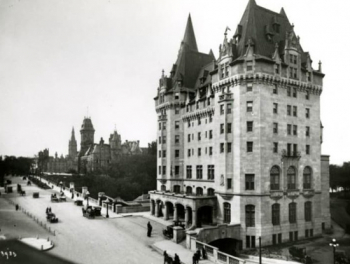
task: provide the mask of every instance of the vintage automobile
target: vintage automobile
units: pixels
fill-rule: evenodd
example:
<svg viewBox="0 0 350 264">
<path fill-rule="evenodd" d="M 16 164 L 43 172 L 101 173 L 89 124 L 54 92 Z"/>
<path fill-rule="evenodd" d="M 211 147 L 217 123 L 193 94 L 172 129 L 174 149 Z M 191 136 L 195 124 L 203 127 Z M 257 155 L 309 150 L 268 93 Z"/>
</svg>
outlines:
<svg viewBox="0 0 350 264">
<path fill-rule="evenodd" d="M 51 202 L 59 202 L 59 199 L 56 194 L 51 194 Z"/>
<path fill-rule="evenodd" d="M 84 207 L 82 208 L 83 216 L 89 218 L 95 218 L 95 209 L 91 206 L 89 206 L 85 208 Z"/>
<path fill-rule="evenodd" d="M 58 219 L 54 213 L 48 212 L 47 215 L 47 221 L 49 221 L 51 223 L 58 223 Z"/>
<path fill-rule="evenodd" d="M 34 192 L 33 194 L 33 198 L 39 198 L 39 192 Z"/>
<path fill-rule="evenodd" d="M 169 225 L 165 228 L 167 229 L 163 229 L 163 235 L 171 239 L 173 238 L 173 229 L 174 225 Z"/>
</svg>

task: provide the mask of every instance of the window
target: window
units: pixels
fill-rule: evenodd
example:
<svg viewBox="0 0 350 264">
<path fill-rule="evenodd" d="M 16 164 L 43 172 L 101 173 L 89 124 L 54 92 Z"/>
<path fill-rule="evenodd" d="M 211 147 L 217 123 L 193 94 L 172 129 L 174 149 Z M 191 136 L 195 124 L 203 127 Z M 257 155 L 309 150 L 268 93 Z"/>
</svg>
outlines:
<svg viewBox="0 0 350 264">
<path fill-rule="evenodd" d="M 163 158 L 166 158 L 166 150 L 163 150 Z"/>
<path fill-rule="evenodd" d="M 305 221 L 311 221 L 312 219 L 312 204 L 309 200 L 307 203 L 306 201 L 304 207 L 305 217 Z"/>
<path fill-rule="evenodd" d="M 247 61 L 247 69 L 246 67 L 247 71 L 252 71 L 253 69 L 253 62 L 251 61 Z"/>
<path fill-rule="evenodd" d="M 247 132 L 252 132 L 253 130 L 253 121 L 247 121 Z"/>
<path fill-rule="evenodd" d="M 180 127 L 180 121 L 175 121 L 175 129 L 179 129 Z"/>
<path fill-rule="evenodd" d="M 223 153 L 224 151 L 224 143 L 220 143 L 220 153 Z"/>
<path fill-rule="evenodd" d="M 188 149 L 188 157 L 192 156 L 191 155 L 191 149 Z"/>
<path fill-rule="evenodd" d="M 199 102 L 197 102 L 196 104 L 196 108 L 198 111 L 199 107 Z"/>
<path fill-rule="evenodd" d="M 166 130 L 166 122 L 163 122 L 163 130 Z"/>
<path fill-rule="evenodd" d="M 198 118 L 198 125 L 201 125 L 201 120 L 202 119 Z"/>
<path fill-rule="evenodd" d="M 180 111 L 178 106 L 175 106 L 175 114 L 179 114 Z"/>
<path fill-rule="evenodd" d="M 210 98 L 208 98 L 207 100 L 207 104 L 209 107 L 210 103 Z"/>
<path fill-rule="evenodd" d="M 253 142 L 247 142 L 247 152 L 253 152 Z"/>
<path fill-rule="evenodd" d="M 166 186 L 165 185 L 161 185 L 161 191 L 166 191 Z"/>
<path fill-rule="evenodd" d="M 273 87 L 273 94 L 278 94 L 278 88 L 277 84 L 274 84 Z M 278 69 L 278 68 L 277 67 L 277 69 Z"/>
<path fill-rule="evenodd" d="M 159 130 L 161 130 L 162 129 L 161 122 L 159 122 Z"/>
<path fill-rule="evenodd" d="M 228 114 L 232 113 L 232 105 L 233 104 L 229 103 L 227 105 L 227 112 Z"/>
<path fill-rule="evenodd" d="M 191 142 L 191 134 L 188 134 L 188 142 Z"/>
<path fill-rule="evenodd" d="M 310 92 L 308 91 L 306 91 L 305 98 L 307 100 L 311 99 L 310 98 Z"/>
<path fill-rule="evenodd" d="M 296 117 L 297 117 L 297 106 L 293 106 L 293 116 Z"/>
<path fill-rule="evenodd" d="M 179 143 L 180 137 L 179 135 L 175 135 L 175 144 L 178 143 Z"/>
<path fill-rule="evenodd" d="M 196 168 L 196 178 L 198 179 L 202 179 L 202 165 L 197 165 Z"/>
<path fill-rule="evenodd" d="M 201 156 L 201 148 L 198 148 L 198 156 Z"/>
<path fill-rule="evenodd" d="M 289 96 L 290 98 L 291 94 L 291 87 L 287 87 L 287 96 Z"/>
<path fill-rule="evenodd" d="M 161 144 L 161 137 L 159 137 L 159 144 Z"/>
<path fill-rule="evenodd" d="M 304 109 L 306 110 L 306 118 L 310 118 L 310 109 L 308 108 Z"/>
<path fill-rule="evenodd" d="M 298 154 L 298 150 L 297 152 L 298 147 L 297 149 L 297 144 L 293 144 L 293 156 L 297 156 Z"/>
<path fill-rule="evenodd" d="M 278 142 L 273 142 L 273 153 L 278 153 Z"/>
<path fill-rule="evenodd" d="M 291 67 L 289 69 L 289 76 L 290 78 L 297 79 L 298 75 L 297 77 L 297 68 Z"/>
<path fill-rule="evenodd" d="M 309 137 L 310 135 L 310 127 L 308 126 L 306 126 L 306 137 Z"/>
<path fill-rule="evenodd" d="M 223 64 L 220 65 L 221 78 L 224 78 L 225 76 L 225 65 Z"/>
<path fill-rule="evenodd" d="M 247 112 L 252 112 L 253 110 L 253 102 L 251 101 L 247 101 L 246 105 L 247 107 Z"/>
<path fill-rule="evenodd" d="M 273 166 L 270 172 L 270 186 L 271 190 L 279 190 L 280 188 L 280 170 L 278 166 Z"/>
<path fill-rule="evenodd" d="M 290 203 L 289 204 L 289 222 L 292 223 L 296 223 L 296 203 L 294 202 Z"/>
<path fill-rule="evenodd" d="M 291 150 L 291 146 L 293 146 L 289 143 L 287 143 L 287 156 L 292 156 Z"/>
<path fill-rule="evenodd" d="M 175 100 L 178 100 L 179 98 L 179 93 L 175 93 Z"/>
<path fill-rule="evenodd" d="M 276 64 L 275 67 L 275 73 L 278 74 L 280 73 L 280 68 L 279 70 L 280 66 L 281 65 Z"/>
<path fill-rule="evenodd" d="M 174 193 L 180 193 L 180 186 L 178 185 L 174 185 L 173 187 Z"/>
<path fill-rule="evenodd" d="M 224 104 L 221 104 L 220 107 L 220 114 L 223 115 L 224 113 Z"/>
<path fill-rule="evenodd" d="M 297 98 L 297 88 L 293 88 L 293 97 L 296 98 Z"/>
<path fill-rule="evenodd" d="M 187 166 L 186 169 L 186 177 L 187 179 L 191 179 L 192 177 L 192 166 Z"/>
<path fill-rule="evenodd" d="M 192 122 L 188 121 L 188 127 L 191 127 L 191 123 Z"/>
<path fill-rule="evenodd" d="M 162 143 L 165 144 L 166 142 L 166 136 L 162 136 L 164 137 L 161 139 L 163 139 Z"/>
<path fill-rule="evenodd" d="M 159 158 L 163 157 L 162 156 L 162 152 L 163 151 L 159 150 Z"/>
<path fill-rule="evenodd" d="M 232 151 L 232 143 L 228 142 L 230 143 L 227 143 L 227 153 L 231 153 Z"/>
<path fill-rule="evenodd" d="M 289 57 L 290 55 L 290 63 L 295 64 L 297 64 L 297 55 L 290 54 Z"/>
<path fill-rule="evenodd" d="M 297 125 L 293 125 L 293 135 L 296 136 L 297 136 Z"/>
<path fill-rule="evenodd" d="M 210 124 L 213 120 L 212 115 L 209 115 L 209 122 Z"/>
<path fill-rule="evenodd" d="M 287 115 L 290 116 L 291 116 L 291 105 L 287 105 Z"/>
<path fill-rule="evenodd" d="M 209 131 L 205 131 L 205 138 L 207 138 L 207 134 L 209 134 L 207 132 Z"/>
<path fill-rule="evenodd" d="M 276 134 L 278 133 L 278 123 L 273 123 L 273 133 Z"/>
<path fill-rule="evenodd" d="M 246 190 L 254 190 L 254 174 L 246 174 L 245 177 L 245 186 Z"/>
<path fill-rule="evenodd" d="M 208 180 L 214 180 L 214 176 L 215 170 L 214 172 L 215 168 L 214 170 L 214 165 L 209 165 L 208 164 L 207 169 Z"/>
<path fill-rule="evenodd" d="M 198 141 L 201 141 L 201 132 L 198 132 L 197 137 L 198 137 Z"/>
<path fill-rule="evenodd" d="M 188 186 L 186 188 L 186 195 L 192 195 L 192 187 Z"/>
<path fill-rule="evenodd" d="M 166 166 L 163 166 L 163 169 L 162 174 L 165 175 L 166 173 Z"/>
<path fill-rule="evenodd" d="M 179 168 L 180 168 L 177 164 L 175 167 L 175 175 L 178 175 L 179 173 Z"/>
<path fill-rule="evenodd" d="M 230 223 L 231 221 L 231 207 L 230 203 L 225 203 L 223 204 L 224 210 L 224 221 L 222 222 L 226 223 Z"/>
<path fill-rule="evenodd" d="M 306 145 L 306 154 L 309 155 L 310 155 L 310 145 Z"/>
<path fill-rule="evenodd" d="M 220 124 L 220 134 L 223 134 L 224 132 L 224 124 Z"/>
<path fill-rule="evenodd" d="M 245 209 L 246 217 L 246 227 L 254 227 L 255 225 L 255 206 L 253 205 L 246 205 Z"/>
<path fill-rule="evenodd" d="M 280 204 L 275 203 L 275 204 L 272 205 L 272 224 L 275 225 L 280 225 Z"/>
<path fill-rule="evenodd" d="M 294 167 L 292 166 L 290 166 L 287 171 L 287 189 L 290 190 L 295 190 L 296 188 L 296 171 Z"/>
<path fill-rule="evenodd" d="M 175 152 L 175 158 L 178 158 L 179 156 L 180 150 L 176 149 Z"/>
<path fill-rule="evenodd" d="M 291 131 L 292 125 L 291 124 L 287 124 L 287 135 L 291 135 Z"/>
<path fill-rule="evenodd" d="M 203 194 L 203 189 L 201 187 L 197 187 L 196 190 L 196 195 L 198 196 L 202 196 Z"/>
<path fill-rule="evenodd" d="M 228 77 L 229 75 L 229 64 L 227 61 L 225 64 L 225 76 Z"/>
<path fill-rule="evenodd" d="M 227 133 L 231 133 L 232 129 L 232 123 L 227 123 Z"/>
<path fill-rule="evenodd" d="M 214 189 L 210 188 L 208 188 L 207 193 L 208 196 L 214 196 L 215 192 Z"/>
<path fill-rule="evenodd" d="M 311 168 L 307 166 L 307 167 L 304 168 L 303 175 L 303 189 L 311 189 L 311 179 L 312 173 Z"/>
<path fill-rule="evenodd" d="M 246 236 L 246 248 L 255 248 L 255 236 Z"/>
<path fill-rule="evenodd" d="M 212 147 L 209 147 L 209 155 L 212 155 L 213 154 L 212 149 Z"/>
<path fill-rule="evenodd" d="M 253 88 L 253 84 L 251 83 L 247 83 L 247 92 L 252 92 Z"/>
<path fill-rule="evenodd" d="M 192 140 L 194 140 L 194 134 L 192 134 Z"/>
<path fill-rule="evenodd" d="M 227 180 L 227 189 L 232 189 L 232 180 L 233 179 L 229 178 Z"/>
<path fill-rule="evenodd" d="M 278 113 L 278 104 L 277 103 L 273 103 L 273 113 L 276 114 Z"/>
</svg>

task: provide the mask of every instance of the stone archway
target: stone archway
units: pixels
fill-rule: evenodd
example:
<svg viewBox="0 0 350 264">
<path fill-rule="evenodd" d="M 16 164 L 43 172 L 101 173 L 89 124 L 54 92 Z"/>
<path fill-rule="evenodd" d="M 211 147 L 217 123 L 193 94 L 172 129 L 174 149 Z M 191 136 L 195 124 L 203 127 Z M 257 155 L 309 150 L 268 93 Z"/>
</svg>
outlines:
<svg viewBox="0 0 350 264">
<path fill-rule="evenodd" d="M 222 238 L 224 239 L 220 239 L 212 241 L 208 244 L 210 245 L 218 248 L 219 250 L 220 251 L 230 255 L 237 256 L 238 256 L 237 252 L 242 249 L 242 241 L 240 240 L 235 239 L 231 238 Z"/>
<path fill-rule="evenodd" d="M 150 211 L 151 215 L 155 215 L 155 207 L 156 205 L 154 200 L 152 199 L 151 198 Z"/>
<path fill-rule="evenodd" d="M 213 217 L 213 207 L 211 206 L 201 206 L 197 211 L 197 227 L 201 227 L 203 225 L 210 225 L 214 222 L 212 221 Z"/>
<path fill-rule="evenodd" d="M 156 200 L 155 205 L 155 216 L 158 217 L 163 217 L 163 204 L 161 200 Z"/>
<path fill-rule="evenodd" d="M 185 221 L 185 207 L 181 204 L 177 203 L 176 205 L 175 203 L 175 207 L 176 215 L 174 215 L 174 220 Z"/>
<path fill-rule="evenodd" d="M 174 217 L 174 207 L 173 203 L 172 203 L 168 201 L 167 201 L 165 202 L 164 203 L 165 207 L 164 218 L 166 220 L 175 218 Z"/>
<path fill-rule="evenodd" d="M 191 207 L 187 206 L 185 209 L 185 222 L 186 228 L 188 228 L 192 226 L 192 222 L 193 216 L 192 218 L 193 211 Z"/>
</svg>

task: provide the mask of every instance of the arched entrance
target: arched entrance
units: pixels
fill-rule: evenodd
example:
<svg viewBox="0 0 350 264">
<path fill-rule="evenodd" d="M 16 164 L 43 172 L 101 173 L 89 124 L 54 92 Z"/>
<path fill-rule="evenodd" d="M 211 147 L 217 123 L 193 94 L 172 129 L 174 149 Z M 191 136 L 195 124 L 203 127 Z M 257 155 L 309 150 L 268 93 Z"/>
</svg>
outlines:
<svg viewBox="0 0 350 264">
<path fill-rule="evenodd" d="M 175 205 L 176 207 L 177 215 L 177 219 L 175 219 L 173 220 L 185 221 L 185 207 L 181 204 L 177 204 Z"/>
<path fill-rule="evenodd" d="M 209 245 L 216 247 L 220 250 L 219 251 L 229 254 L 229 255 L 238 256 L 237 251 L 238 253 L 238 250 L 242 249 L 242 244 L 240 240 L 238 240 L 230 238 L 223 238 L 225 239 L 220 239 L 210 242 Z"/>
<path fill-rule="evenodd" d="M 172 203 L 167 201 L 166 203 L 165 201 L 165 220 L 168 220 L 170 218 L 171 220 L 174 216 L 174 205 Z"/>
<path fill-rule="evenodd" d="M 200 207 L 197 212 L 197 227 L 201 227 L 203 225 L 210 225 L 212 224 L 213 212 L 213 208 L 210 206 L 202 206 L 204 207 Z"/>
<path fill-rule="evenodd" d="M 185 215 L 185 220 L 186 228 L 191 227 L 192 223 L 192 214 L 193 212 L 191 207 L 186 207 L 185 210 L 186 210 Z"/>
<path fill-rule="evenodd" d="M 156 204 L 155 209 L 155 216 L 158 217 L 163 217 L 163 204 L 161 200 L 157 200 L 155 204 Z"/>
<path fill-rule="evenodd" d="M 151 209 L 150 207 L 151 211 L 151 215 L 155 215 L 155 202 L 152 198 L 151 203 Z"/>
</svg>

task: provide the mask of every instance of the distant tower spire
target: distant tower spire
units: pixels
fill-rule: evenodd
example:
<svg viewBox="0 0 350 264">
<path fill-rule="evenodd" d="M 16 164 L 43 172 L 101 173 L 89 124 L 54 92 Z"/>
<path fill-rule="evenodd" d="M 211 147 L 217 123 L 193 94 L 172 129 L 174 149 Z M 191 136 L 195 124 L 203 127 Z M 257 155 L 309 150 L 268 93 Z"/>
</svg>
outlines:
<svg viewBox="0 0 350 264">
<path fill-rule="evenodd" d="M 192 23 L 191 16 L 190 14 L 189 14 L 185 31 L 184 37 L 183 39 L 183 43 L 187 44 L 189 48 L 193 50 L 198 51 L 196 40 Z"/>
<path fill-rule="evenodd" d="M 77 142 L 75 138 L 75 134 L 74 127 L 72 129 L 71 135 L 71 139 L 69 141 L 69 150 L 68 152 L 70 157 L 72 158 L 76 157 L 77 153 Z"/>
</svg>

